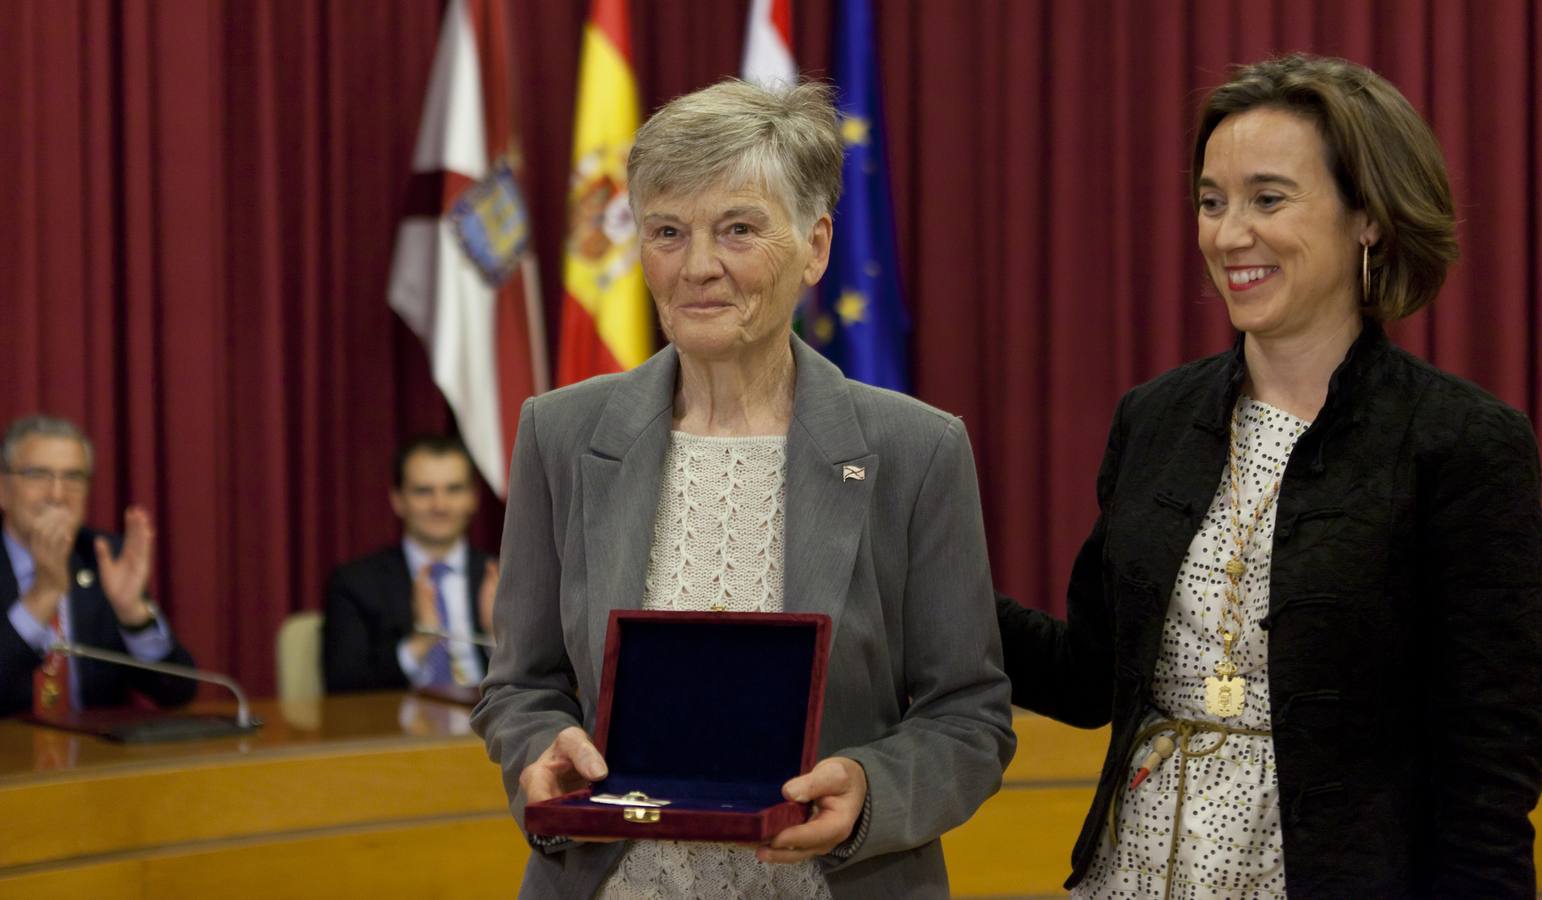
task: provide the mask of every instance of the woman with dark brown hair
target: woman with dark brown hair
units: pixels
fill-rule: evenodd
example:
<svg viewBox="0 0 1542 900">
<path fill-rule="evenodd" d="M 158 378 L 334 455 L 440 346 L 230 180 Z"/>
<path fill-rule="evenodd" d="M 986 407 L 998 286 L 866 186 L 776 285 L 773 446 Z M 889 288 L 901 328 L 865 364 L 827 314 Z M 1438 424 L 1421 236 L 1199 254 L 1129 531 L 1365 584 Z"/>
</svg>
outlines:
<svg viewBox="0 0 1542 900">
<path fill-rule="evenodd" d="M 1238 336 L 1232 351 L 1179 368 L 1131 391 L 1118 406 L 1097 485 L 1101 514 L 1073 569 L 1067 622 L 997 600 L 1014 703 L 1081 727 L 1114 724 L 1098 791 L 1073 854 L 1072 895 L 1084 897 L 1533 897 L 1531 810 L 1542 786 L 1542 514 L 1536 441 L 1527 418 L 1470 383 L 1435 369 L 1389 343 L 1380 323 L 1407 315 L 1433 300 L 1456 253 L 1451 195 L 1440 150 L 1427 125 L 1390 83 L 1352 62 L 1297 55 L 1239 68 L 1202 108 L 1193 154 L 1192 191 L 1200 250 Z"/>
</svg>

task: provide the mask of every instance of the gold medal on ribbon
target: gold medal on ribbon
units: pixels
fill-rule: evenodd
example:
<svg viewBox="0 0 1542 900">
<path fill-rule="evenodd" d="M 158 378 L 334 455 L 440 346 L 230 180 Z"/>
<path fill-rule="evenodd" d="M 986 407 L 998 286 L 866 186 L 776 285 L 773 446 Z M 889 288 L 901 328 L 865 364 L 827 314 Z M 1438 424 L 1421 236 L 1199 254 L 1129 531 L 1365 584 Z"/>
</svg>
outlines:
<svg viewBox="0 0 1542 900">
<path fill-rule="evenodd" d="M 1246 681 L 1237 675 L 1238 669 L 1232 658 L 1232 649 L 1236 634 L 1227 630 L 1223 635 L 1224 648 L 1223 657 L 1215 666 L 1215 675 L 1206 677 L 1203 704 L 1207 713 L 1222 718 L 1230 718 L 1240 715 L 1245 705 L 1246 697 Z"/>
<path fill-rule="evenodd" d="M 1238 675 L 1238 667 L 1233 657 L 1234 645 L 1247 629 L 1244 579 L 1248 571 L 1248 557 L 1261 521 L 1278 496 L 1284 472 L 1277 472 L 1273 483 L 1253 509 L 1250 522 L 1244 527 L 1241 516 L 1243 510 L 1240 472 L 1245 468 L 1239 460 L 1242 452 L 1239 419 L 1242 402 L 1240 397 L 1232 410 L 1227 472 L 1230 501 L 1229 517 L 1230 535 L 1233 547 L 1221 567 L 1229 583 L 1224 590 L 1218 630 L 1223 642 L 1222 657 L 1215 666 L 1215 674 L 1204 679 L 1203 707 L 1208 714 L 1221 718 L 1231 718 L 1241 715 L 1246 703 L 1247 681 Z"/>
<path fill-rule="evenodd" d="M 1244 708 L 1246 697 L 1246 680 L 1238 676 L 1222 676 L 1216 675 L 1205 678 L 1204 706 L 1208 714 L 1223 718 L 1230 718 L 1240 715 Z"/>
</svg>

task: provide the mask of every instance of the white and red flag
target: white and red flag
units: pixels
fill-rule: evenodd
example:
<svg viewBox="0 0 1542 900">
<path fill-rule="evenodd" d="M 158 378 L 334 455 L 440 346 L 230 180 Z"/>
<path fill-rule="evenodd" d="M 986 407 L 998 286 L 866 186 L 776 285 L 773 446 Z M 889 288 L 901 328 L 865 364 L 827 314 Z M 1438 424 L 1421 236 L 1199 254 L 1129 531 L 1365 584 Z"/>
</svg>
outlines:
<svg viewBox="0 0 1542 900">
<path fill-rule="evenodd" d="M 523 179 L 523 161 L 515 116 L 510 40 L 503 3 L 492 0 L 451 0 L 446 8 L 414 151 L 407 207 L 397 233 L 389 285 L 389 304 L 423 342 L 429 356 L 433 379 L 453 410 L 460 434 L 485 481 L 503 498 L 521 402 L 548 387 L 544 326 Z"/>
<path fill-rule="evenodd" d="M 797 84 L 797 67 L 792 53 L 791 24 L 791 0 L 753 0 L 749 16 L 742 69 L 743 80 L 769 88 L 779 85 L 792 86 Z"/>
</svg>

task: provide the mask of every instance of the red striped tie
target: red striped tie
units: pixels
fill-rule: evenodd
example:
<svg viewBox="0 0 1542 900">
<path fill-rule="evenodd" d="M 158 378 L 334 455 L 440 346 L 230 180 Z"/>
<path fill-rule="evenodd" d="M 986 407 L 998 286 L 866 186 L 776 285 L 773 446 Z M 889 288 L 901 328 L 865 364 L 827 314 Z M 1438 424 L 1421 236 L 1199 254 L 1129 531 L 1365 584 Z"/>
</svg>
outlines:
<svg viewBox="0 0 1542 900">
<path fill-rule="evenodd" d="M 57 717 L 70 708 L 70 672 L 66 657 L 61 653 L 50 651 L 33 673 L 33 713 L 40 717 Z M 51 622 L 51 636 L 62 634 L 57 610 Z"/>
</svg>

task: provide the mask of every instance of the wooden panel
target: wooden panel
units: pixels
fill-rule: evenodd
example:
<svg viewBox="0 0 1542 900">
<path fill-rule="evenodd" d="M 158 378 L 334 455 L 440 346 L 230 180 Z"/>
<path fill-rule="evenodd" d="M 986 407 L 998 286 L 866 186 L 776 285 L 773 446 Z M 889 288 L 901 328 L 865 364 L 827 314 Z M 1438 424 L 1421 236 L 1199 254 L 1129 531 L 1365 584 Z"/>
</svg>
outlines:
<svg viewBox="0 0 1542 900">
<path fill-rule="evenodd" d="M 261 758 L 53 780 L 17 786 L 0 786 L 0 805 L 8 814 L 0 820 L 0 867 L 186 842 L 471 811 L 504 812 L 506 802 L 497 769 L 488 762 L 480 743 L 470 738 L 451 743 L 389 747 L 363 752 L 316 753 L 293 757 Z"/>
<path fill-rule="evenodd" d="M 100 774 L 113 770 L 168 766 L 181 762 L 196 764 L 274 754 L 332 751 L 425 739 L 470 737 L 468 708 L 399 692 L 384 692 L 347 695 L 290 702 L 255 701 L 252 712 L 266 723 L 257 732 L 237 737 L 152 744 L 118 744 L 89 735 L 44 728 L 13 719 L 0 719 L 0 785 L 85 773 Z M 194 712 L 230 713 L 229 704 L 199 704 Z"/>
<path fill-rule="evenodd" d="M 1061 884 L 1070 873 L 1070 852 L 1092 800 L 1094 785 L 1106 751 L 1109 729 L 1085 730 L 1073 728 L 1036 715 L 1019 713 L 1013 721 L 1018 740 L 1017 754 L 1006 771 L 1004 790 L 988 800 L 971 820 L 943 837 L 954 897 L 1064 894 Z M 1542 809 L 1540 805 L 1530 816 L 1538 837 L 1533 847 L 1538 876 L 1538 896 L 1542 899 Z"/>
<path fill-rule="evenodd" d="M 501 817 L 399 828 L 378 828 L 299 840 L 272 841 L 150 859 L 146 863 L 145 885 L 147 897 L 198 900 L 209 896 L 209 885 L 218 884 L 221 900 L 264 900 L 275 897 L 298 900 L 346 897 L 410 897 L 416 900 L 494 898 L 509 898 L 516 892 L 529 851 L 511 817 Z"/>
<path fill-rule="evenodd" d="M 1097 775 L 1106 751 L 1110 729 L 1079 730 L 1036 715 L 1020 713 L 1013 719 L 1018 741 L 1017 753 L 1005 773 L 1003 790 L 987 801 L 968 822 L 943 836 L 943 845 L 949 869 L 951 892 L 954 897 L 1058 896 L 1065 893 L 1061 886 L 1070 871 L 1070 852 L 1093 797 Z"/>
<path fill-rule="evenodd" d="M 511 819 L 502 815 L 474 819 L 346 830 L 289 839 L 240 841 L 147 854 L 134 859 L 76 866 L 43 867 L 24 876 L 0 877 L 0 897 L 87 897 L 104 900 L 136 900 L 140 898 L 205 900 L 217 884 L 220 900 L 250 900 L 358 897 L 410 897 L 416 900 L 472 900 L 510 897 L 516 890 L 529 850 Z"/>
<path fill-rule="evenodd" d="M 1093 788 L 1006 789 L 988 800 L 970 821 L 945 835 L 943 841 L 953 897 L 1064 893 L 1061 884 L 1069 874 L 1071 849 L 1093 797 Z"/>
<path fill-rule="evenodd" d="M 943 841 L 954 898 L 1065 894 L 1061 885 L 1070 872 L 1070 852 L 1092 800 L 1093 788 L 1008 788 L 987 801 L 970 821 L 945 835 Z M 1542 898 L 1542 839 L 1533 846 L 1539 875 L 1538 894 Z M 1529 818 L 1542 836 L 1542 805 Z"/>
<path fill-rule="evenodd" d="M 1538 896 L 1542 899 L 1542 804 L 1532 811 L 1530 818 L 1534 831 L 1534 864 L 1538 882 Z"/>
<path fill-rule="evenodd" d="M 370 828 L 289 839 L 237 841 L 151 852 L 134 861 L 81 867 L 60 866 L 24 877 L 0 878 L 0 897 L 65 896 L 123 898 L 142 896 L 124 886 L 142 883 L 145 898 L 206 898 L 209 884 L 219 884 L 222 900 L 280 896 L 297 898 L 359 896 L 434 898 L 510 897 L 529 853 L 511 819 L 497 813 L 478 820 Z M 1008 790 L 992 798 L 971 821 L 943 837 L 955 897 L 1057 895 L 1069 869 L 1070 848 L 1092 795 L 1089 789 Z M 111 880 L 114 893 L 94 888 Z"/>
<path fill-rule="evenodd" d="M 1107 726 L 1091 730 L 1074 728 L 1037 715 L 1019 713 L 1012 722 L 1018 740 L 1016 754 L 1004 774 L 1004 782 L 1008 784 L 1023 781 L 1096 781 L 1106 753 L 1110 731 Z"/>
<path fill-rule="evenodd" d="M 143 862 L 139 860 L 117 860 L 57 868 L 50 867 L 20 875 L 0 874 L 0 900 L 30 900 L 34 898 L 90 898 L 94 900 L 143 900 Z"/>
<path fill-rule="evenodd" d="M 0 831 L 0 898 L 50 896 L 135 900 L 209 896 L 214 885 L 221 900 L 363 896 L 429 898 L 507 897 L 515 893 L 529 851 L 508 813 L 497 769 L 486 760 L 479 740 L 464 734 L 464 713 L 389 695 L 330 699 L 296 717 L 288 717 L 256 738 L 148 748 L 127 747 L 0 722 Z M 1069 870 L 1069 852 L 1092 797 L 1094 779 L 1104 754 L 1108 730 L 1082 731 L 1023 714 L 1014 721 L 1020 744 L 1003 791 L 986 802 L 973 819 L 943 838 L 955 897 L 1056 896 Z M 1542 827 L 1542 810 L 1531 816 Z"/>
</svg>

